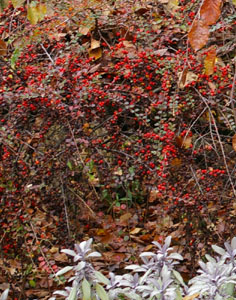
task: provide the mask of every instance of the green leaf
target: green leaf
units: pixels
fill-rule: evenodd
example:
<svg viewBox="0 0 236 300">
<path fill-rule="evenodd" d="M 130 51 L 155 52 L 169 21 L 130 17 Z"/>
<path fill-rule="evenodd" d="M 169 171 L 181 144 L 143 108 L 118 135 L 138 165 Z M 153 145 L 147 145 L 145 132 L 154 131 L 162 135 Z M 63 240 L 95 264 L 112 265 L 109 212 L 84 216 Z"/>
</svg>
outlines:
<svg viewBox="0 0 236 300">
<path fill-rule="evenodd" d="M 22 6 L 22 4 L 26 1 L 24 0 L 11 0 L 12 4 L 14 8 L 18 8 Z"/>
<path fill-rule="evenodd" d="M 68 166 L 71 171 L 73 167 L 72 168 L 72 164 L 70 160 L 69 162 L 68 160 L 67 165 Z"/>
<path fill-rule="evenodd" d="M 21 52 L 19 48 L 16 48 L 13 53 L 10 60 L 12 69 L 15 69 L 15 64 L 17 61 L 20 55 L 20 51 Z"/>
<path fill-rule="evenodd" d="M 96 286 L 96 291 L 98 295 L 101 299 L 102 300 L 109 300 L 109 298 L 105 290 L 102 286 L 97 283 Z"/>
<path fill-rule="evenodd" d="M 29 283 L 30 287 L 35 288 L 36 286 L 36 282 L 33 280 L 29 280 Z"/>
<path fill-rule="evenodd" d="M 68 298 L 68 300 L 76 300 L 77 286 L 75 285 L 72 289 Z"/>
<path fill-rule="evenodd" d="M 81 299 L 86 300 L 91 300 L 91 287 L 89 282 L 84 278 L 84 279 L 82 283 L 82 288 L 83 298 Z"/>
</svg>

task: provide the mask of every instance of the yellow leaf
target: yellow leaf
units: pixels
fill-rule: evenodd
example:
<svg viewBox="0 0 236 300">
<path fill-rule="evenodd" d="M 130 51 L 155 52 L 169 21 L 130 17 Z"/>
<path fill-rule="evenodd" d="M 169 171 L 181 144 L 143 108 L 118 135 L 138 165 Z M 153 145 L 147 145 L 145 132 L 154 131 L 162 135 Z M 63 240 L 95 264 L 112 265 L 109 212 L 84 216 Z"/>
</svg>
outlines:
<svg viewBox="0 0 236 300">
<path fill-rule="evenodd" d="M 212 75 L 214 73 L 214 69 L 216 61 L 216 48 L 214 46 L 210 46 L 212 47 L 208 48 L 206 58 L 204 60 L 205 74 L 208 75 Z"/>
<path fill-rule="evenodd" d="M 96 59 L 95 60 L 99 59 L 102 55 L 102 49 L 100 48 L 97 48 L 93 49 L 89 49 L 88 54 L 89 52 L 89 57 L 92 58 Z"/>
<path fill-rule="evenodd" d="M 40 4 L 36 6 L 37 10 L 38 16 L 38 21 L 42 21 L 47 12 L 47 8 L 45 4 Z"/>
<path fill-rule="evenodd" d="M 195 293 L 195 294 L 187 296 L 184 297 L 183 300 L 193 300 L 199 296 L 199 293 Z"/>
<path fill-rule="evenodd" d="M 11 0 L 13 7 L 16 8 L 23 6 L 22 5 L 25 1 L 26 0 Z"/>
<path fill-rule="evenodd" d="M 38 12 L 36 7 L 34 6 L 29 6 L 27 9 L 27 17 L 30 22 L 32 25 L 36 25 L 39 19 L 38 16 Z"/>
<path fill-rule="evenodd" d="M 233 5 L 236 6 L 236 0 L 232 0 Z"/>
<path fill-rule="evenodd" d="M 30 22 L 32 25 L 36 25 L 39 21 L 42 21 L 47 12 L 47 8 L 45 4 L 38 4 L 37 6 L 33 5 L 30 5 L 27 10 L 27 17 Z"/>
</svg>

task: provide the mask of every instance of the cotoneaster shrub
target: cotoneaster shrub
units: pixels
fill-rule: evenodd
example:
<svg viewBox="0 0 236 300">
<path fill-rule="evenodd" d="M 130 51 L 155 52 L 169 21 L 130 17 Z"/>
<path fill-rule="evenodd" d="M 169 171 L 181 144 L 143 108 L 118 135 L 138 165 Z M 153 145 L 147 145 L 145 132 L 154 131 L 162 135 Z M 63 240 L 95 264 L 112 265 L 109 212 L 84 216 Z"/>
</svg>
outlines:
<svg viewBox="0 0 236 300">
<path fill-rule="evenodd" d="M 161 205 L 163 210 L 170 215 L 174 224 L 183 223 L 184 236 L 195 253 L 199 238 L 206 244 L 211 239 L 216 240 L 219 236 L 211 235 L 211 225 L 221 223 L 221 214 L 225 214 L 226 224 L 233 224 L 229 206 L 233 196 L 229 183 L 234 181 L 234 153 L 229 145 L 235 129 L 234 112 L 230 104 L 230 91 L 232 87 L 233 66 L 228 57 L 232 56 L 232 50 L 225 55 L 221 45 L 225 42 L 223 36 L 217 37 L 216 45 L 220 47 L 219 56 L 212 75 L 204 74 L 204 59 L 210 51 L 207 47 L 196 55 L 187 43 L 186 36 L 200 1 L 181 1 L 176 14 L 167 10 L 165 5 L 155 4 L 143 13 L 138 9 L 127 14 L 122 4 L 117 1 L 116 6 L 107 19 L 99 9 L 69 10 L 60 15 L 57 10 L 36 25 L 32 25 L 26 20 L 26 6 L 15 9 L 10 4 L 1 15 L 1 32 L 9 33 L 7 53 L 1 61 L 1 85 L 0 89 L 1 135 L 0 189 L 2 214 L 9 216 L 1 221 L 1 231 L 4 235 L 3 248 L 5 254 L 16 255 L 17 249 L 21 249 L 24 239 L 20 238 L 18 227 L 23 237 L 30 217 L 26 211 L 35 210 L 38 202 L 46 204 L 48 209 L 58 216 L 57 227 L 62 239 L 69 237 L 64 224 L 65 217 L 62 187 L 67 197 L 69 206 L 81 209 L 74 192 L 104 207 L 104 201 L 108 209 L 116 203 L 124 202 L 130 205 L 150 202 L 146 213 L 151 215 L 156 205 Z M 211 29 L 218 34 L 223 30 L 230 36 L 234 19 Z M 190 76 L 189 80 L 181 88 L 181 73 Z M 222 11 L 230 12 L 232 3 L 225 3 Z M 93 26 L 84 23 L 89 18 Z M 217 208 L 223 206 L 222 210 L 216 213 Z M 98 48 L 91 49 L 97 42 Z"/>
</svg>

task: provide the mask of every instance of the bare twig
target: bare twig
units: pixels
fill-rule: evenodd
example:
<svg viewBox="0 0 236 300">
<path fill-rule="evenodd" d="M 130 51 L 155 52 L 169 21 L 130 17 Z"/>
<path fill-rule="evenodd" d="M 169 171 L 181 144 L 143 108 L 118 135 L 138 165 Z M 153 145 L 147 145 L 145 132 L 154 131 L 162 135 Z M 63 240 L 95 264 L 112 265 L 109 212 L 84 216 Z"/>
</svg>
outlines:
<svg viewBox="0 0 236 300">
<path fill-rule="evenodd" d="M 94 212 L 88 205 L 83 198 L 76 193 L 75 194 L 74 190 L 68 187 L 69 190 L 78 198 L 89 211 L 91 213 L 92 217 L 96 219 L 96 214 Z"/>
<path fill-rule="evenodd" d="M 74 133 L 69 122 L 68 121 L 68 126 L 70 130 L 71 135 L 76 148 L 77 153 L 79 157 L 81 164 L 82 162 L 83 167 L 85 167 L 85 164 L 82 158 L 79 150 L 78 147 L 74 134 Z M 89 184 L 92 188 L 96 197 L 99 200 L 100 199 L 94 186 L 89 183 Z"/>
<path fill-rule="evenodd" d="M 39 246 L 40 252 L 44 259 L 51 271 L 53 273 L 55 277 L 58 281 L 59 282 L 61 282 L 60 278 L 58 277 L 53 269 L 50 264 L 47 258 L 42 250 L 40 246 Z M 32 223 L 30 221 L 31 230 L 32 228 L 33 234 L 35 239 L 38 243 L 40 245 L 40 243 L 38 239 L 37 235 L 35 231 L 35 229 Z"/>
<path fill-rule="evenodd" d="M 68 213 L 66 203 L 66 196 L 64 191 L 63 182 L 61 175 L 60 174 L 61 188 L 62 194 L 64 207 L 66 219 L 67 229 L 69 238 L 71 237 L 71 233 L 69 223 Z"/>
<path fill-rule="evenodd" d="M 40 44 L 41 47 L 44 51 L 48 57 L 50 61 L 51 61 L 53 65 L 55 64 L 54 61 L 46 49 L 43 45 L 44 44 Z"/>
<path fill-rule="evenodd" d="M 234 101 L 233 99 L 235 87 L 236 75 L 236 61 L 235 59 L 234 68 L 234 74 L 232 86 L 230 94 L 230 102 L 234 118 L 235 125 L 236 127 L 236 113 L 234 105 Z"/>
<path fill-rule="evenodd" d="M 216 133 L 220 146 L 223 158 L 223 159 L 227 174 L 229 178 L 230 184 L 232 188 L 234 196 L 236 196 L 236 192 L 232 178 L 230 173 L 226 159 L 225 153 L 224 151 L 223 144 L 221 140 L 221 139 L 215 119 L 213 114 L 212 113 L 210 108 L 206 100 L 197 89 L 195 89 L 198 94 L 204 102 L 208 109 L 211 120 L 212 118 L 213 123 Z"/>
</svg>

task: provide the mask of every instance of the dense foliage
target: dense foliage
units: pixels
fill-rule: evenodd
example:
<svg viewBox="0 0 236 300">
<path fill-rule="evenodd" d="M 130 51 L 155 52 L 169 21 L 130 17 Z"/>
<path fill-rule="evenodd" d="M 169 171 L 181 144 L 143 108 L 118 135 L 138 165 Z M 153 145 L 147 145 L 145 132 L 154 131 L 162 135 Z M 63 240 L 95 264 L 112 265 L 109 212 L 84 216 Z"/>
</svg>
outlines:
<svg viewBox="0 0 236 300">
<path fill-rule="evenodd" d="M 114 1 L 82 0 L 51 2 L 15 0 L 11 2 L 2 0 L 0 22 L 0 117 L 0 196 L 2 260 L 5 267 L 1 277 L 13 283 L 20 272 L 20 297 L 24 297 L 26 280 L 35 285 L 38 264 L 42 272 L 52 273 L 58 269 L 53 252 L 48 252 L 55 245 L 70 245 L 87 235 L 96 239 L 107 247 L 127 246 L 139 250 L 154 239 L 159 241 L 171 233 L 176 246 L 188 262 L 181 270 L 187 277 L 195 268 L 195 260 L 203 256 L 212 242 L 221 242 L 235 234 L 235 161 L 236 141 L 235 84 L 236 80 L 235 49 L 235 1 L 206 0 L 202 1 L 169 0 L 149 1 Z M 20 262 L 11 270 L 4 260 L 15 260 Z M 19 285 L 14 293 L 19 296 Z"/>
</svg>

